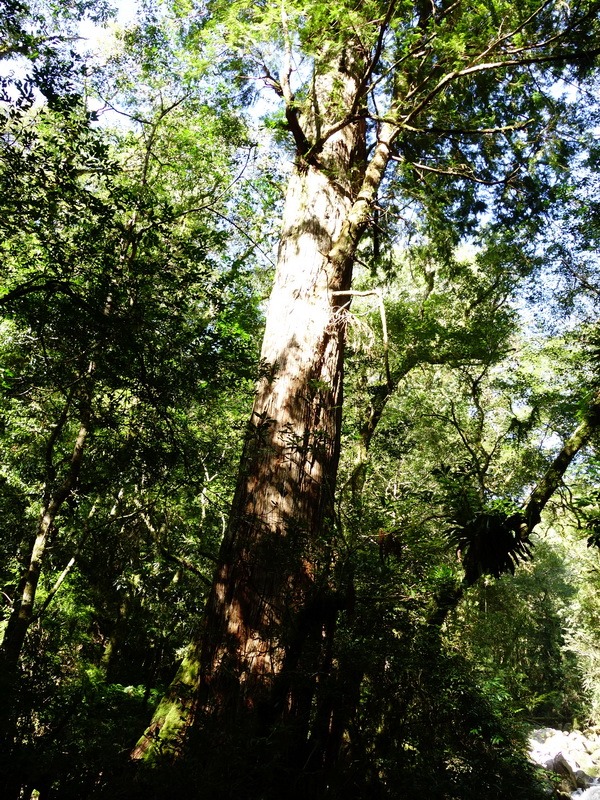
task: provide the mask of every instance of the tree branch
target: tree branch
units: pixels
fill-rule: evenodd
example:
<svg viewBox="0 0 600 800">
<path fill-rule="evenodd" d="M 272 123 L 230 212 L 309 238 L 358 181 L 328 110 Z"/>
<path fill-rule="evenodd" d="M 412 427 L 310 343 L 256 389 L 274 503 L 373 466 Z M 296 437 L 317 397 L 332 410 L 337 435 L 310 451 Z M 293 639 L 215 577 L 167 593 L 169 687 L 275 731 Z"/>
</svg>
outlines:
<svg viewBox="0 0 600 800">
<path fill-rule="evenodd" d="M 600 392 L 598 392 L 591 403 L 583 420 L 571 436 L 567 439 L 562 448 L 544 475 L 533 490 L 523 512 L 523 523 L 521 527 L 522 538 L 526 538 L 541 520 L 541 514 L 548 501 L 558 488 L 567 469 L 579 451 L 587 444 L 594 432 L 600 428 Z"/>
<path fill-rule="evenodd" d="M 471 181 L 480 184 L 488 186 L 494 186 L 502 184 L 508 184 L 515 175 L 519 172 L 518 168 L 514 169 L 510 174 L 503 178 L 495 180 L 487 180 L 476 176 L 472 171 L 468 165 L 464 165 L 464 169 L 438 168 L 417 162 L 406 161 L 393 155 L 392 160 L 397 161 L 401 161 L 411 166 L 417 171 L 422 171 L 445 175 Z"/>
</svg>

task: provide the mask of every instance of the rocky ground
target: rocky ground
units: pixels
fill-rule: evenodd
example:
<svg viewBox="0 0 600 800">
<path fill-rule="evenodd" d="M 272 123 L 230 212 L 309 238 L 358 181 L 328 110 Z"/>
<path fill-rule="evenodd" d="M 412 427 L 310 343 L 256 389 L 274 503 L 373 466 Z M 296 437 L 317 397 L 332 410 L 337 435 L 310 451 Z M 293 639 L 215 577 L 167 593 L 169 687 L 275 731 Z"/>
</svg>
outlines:
<svg viewBox="0 0 600 800">
<path fill-rule="evenodd" d="M 560 776 L 556 795 L 560 798 L 577 798 L 577 800 L 600 800 L 600 728 L 596 728 L 584 730 L 562 731 L 550 728 L 537 729 L 531 734 L 529 742 L 529 754 L 533 762 Z"/>
</svg>

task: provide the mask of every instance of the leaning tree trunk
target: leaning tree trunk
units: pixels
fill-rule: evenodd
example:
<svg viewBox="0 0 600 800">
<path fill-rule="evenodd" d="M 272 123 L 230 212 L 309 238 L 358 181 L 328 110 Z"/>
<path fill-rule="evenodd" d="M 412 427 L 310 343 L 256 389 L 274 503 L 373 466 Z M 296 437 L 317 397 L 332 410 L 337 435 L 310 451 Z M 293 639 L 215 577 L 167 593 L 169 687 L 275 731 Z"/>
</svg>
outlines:
<svg viewBox="0 0 600 800">
<path fill-rule="evenodd" d="M 333 520 L 333 500 L 339 460 L 344 340 L 354 255 L 388 162 L 395 126 L 383 125 L 370 161 L 366 162 L 364 121 L 351 120 L 330 136 L 321 136 L 320 119 L 335 119 L 355 107 L 361 83 L 347 69 L 339 67 L 315 79 L 312 119 L 295 119 L 297 145 L 306 134 L 307 147 L 298 156 L 287 193 L 275 280 L 268 311 L 261 357 L 261 373 L 242 457 L 230 520 L 208 602 L 203 636 L 186 658 L 168 696 L 161 703 L 150 726 L 134 750 L 133 758 L 151 760 L 158 754 L 177 749 L 178 741 L 195 717 L 201 725 L 217 719 L 217 730 L 243 729 L 256 736 L 267 735 L 275 723 L 284 720 L 295 733 L 295 742 L 306 741 L 315 676 L 326 660 L 326 639 L 343 600 L 331 587 L 328 572 L 331 562 L 328 541 Z M 322 140 L 311 152 L 308 140 Z"/>
<path fill-rule="evenodd" d="M 47 448 L 48 474 L 48 492 L 39 520 L 28 561 L 17 590 L 12 610 L 8 620 L 0 646 L 0 694 L 3 699 L 0 709 L 0 795 L 7 800 L 15 800 L 20 796 L 21 782 L 19 773 L 18 746 L 16 742 L 17 722 L 17 696 L 20 661 L 28 630 L 36 618 L 34 610 L 38 586 L 49 541 L 56 519 L 68 497 L 75 491 L 79 478 L 86 441 L 89 435 L 91 394 L 94 368 L 93 363 L 83 380 L 84 386 L 80 400 L 81 407 L 79 428 L 65 475 L 52 487 L 52 478 L 56 479 L 53 466 L 55 445 L 66 424 L 71 400 L 67 401 L 64 411 L 50 438 Z"/>
</svg>

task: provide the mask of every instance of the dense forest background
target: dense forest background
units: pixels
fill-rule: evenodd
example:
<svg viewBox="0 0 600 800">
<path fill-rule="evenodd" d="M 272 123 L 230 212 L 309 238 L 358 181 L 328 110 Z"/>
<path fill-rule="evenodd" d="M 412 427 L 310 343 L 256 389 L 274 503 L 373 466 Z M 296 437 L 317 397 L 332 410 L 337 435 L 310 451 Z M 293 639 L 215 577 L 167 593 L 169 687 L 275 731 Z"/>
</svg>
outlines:
<svg viewBox="0 0 600 800">
<path fill-rule="evenodd" d="M 599 3 L 383 2 L 146 2 L 120 11 L 101 1 L 0 1 L 0 795 L 8 799 L 300 797 L 475 799 L 543 797 L 547 786 L 524 757 L 525 737 L 532 726 L 600 727 L 600 307 L 598 102 Z"/>
</svg>

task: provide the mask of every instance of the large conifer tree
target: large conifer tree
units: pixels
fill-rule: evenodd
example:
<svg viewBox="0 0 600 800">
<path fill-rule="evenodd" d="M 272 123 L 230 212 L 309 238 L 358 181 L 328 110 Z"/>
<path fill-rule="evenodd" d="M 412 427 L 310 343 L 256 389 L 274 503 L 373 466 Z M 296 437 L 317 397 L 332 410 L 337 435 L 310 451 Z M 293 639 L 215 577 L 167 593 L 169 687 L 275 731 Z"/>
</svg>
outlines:
<svg viewBox="0 0 600 800">
<path fill-rule="evenodd" d="M 528 158 L 550 132 L 551 106 L 540 98 L 539 85 L 556 80 L 565 70 L 576 76 L 590 68 L 599 49 L 597 4 L 526 3 L 392 2 L 284 4 L 279 8 L 212 3 L 205 33 L 215 23 L 220 36 L 224 31 L 237 63 L 256 67 L 255 78 L 273 89 L 282 100 L 282 122 L 295 153 L 281 230 L 276 276 L 267 315 L 260 376 L 229 522 L 206 611 L 206 624 L 134 754 L 149 759 L 159 752 L 177 750 L 193 721 L 216 732 L 224 747 L 242 730 L 247 741 L 266 740 L 282 722 L 291 736 L 290 750 L 299 765 L 315 759 L 316 740 L 310 725 L 329 726 L 315 712 L 320 679 L 327 673 L 336 614 L 350 602 L 348 583 L 337 575 L 330 543 L 340 442 L 345 327 L 352 298 L 352 269 L 365 229 L 377 224 L 378 195 L 384 186 L 428 213 L 424 176 L 437 175 L 448 183 L 445 212 L 456 219 L 455 242 L 461 237 L 458 225 L 475 216 L 474 185 L 488 186 L 488 201 L 529 214 L 533 197 L 541 204 L 540 185 L 531 181 Z"/>
</svg>

